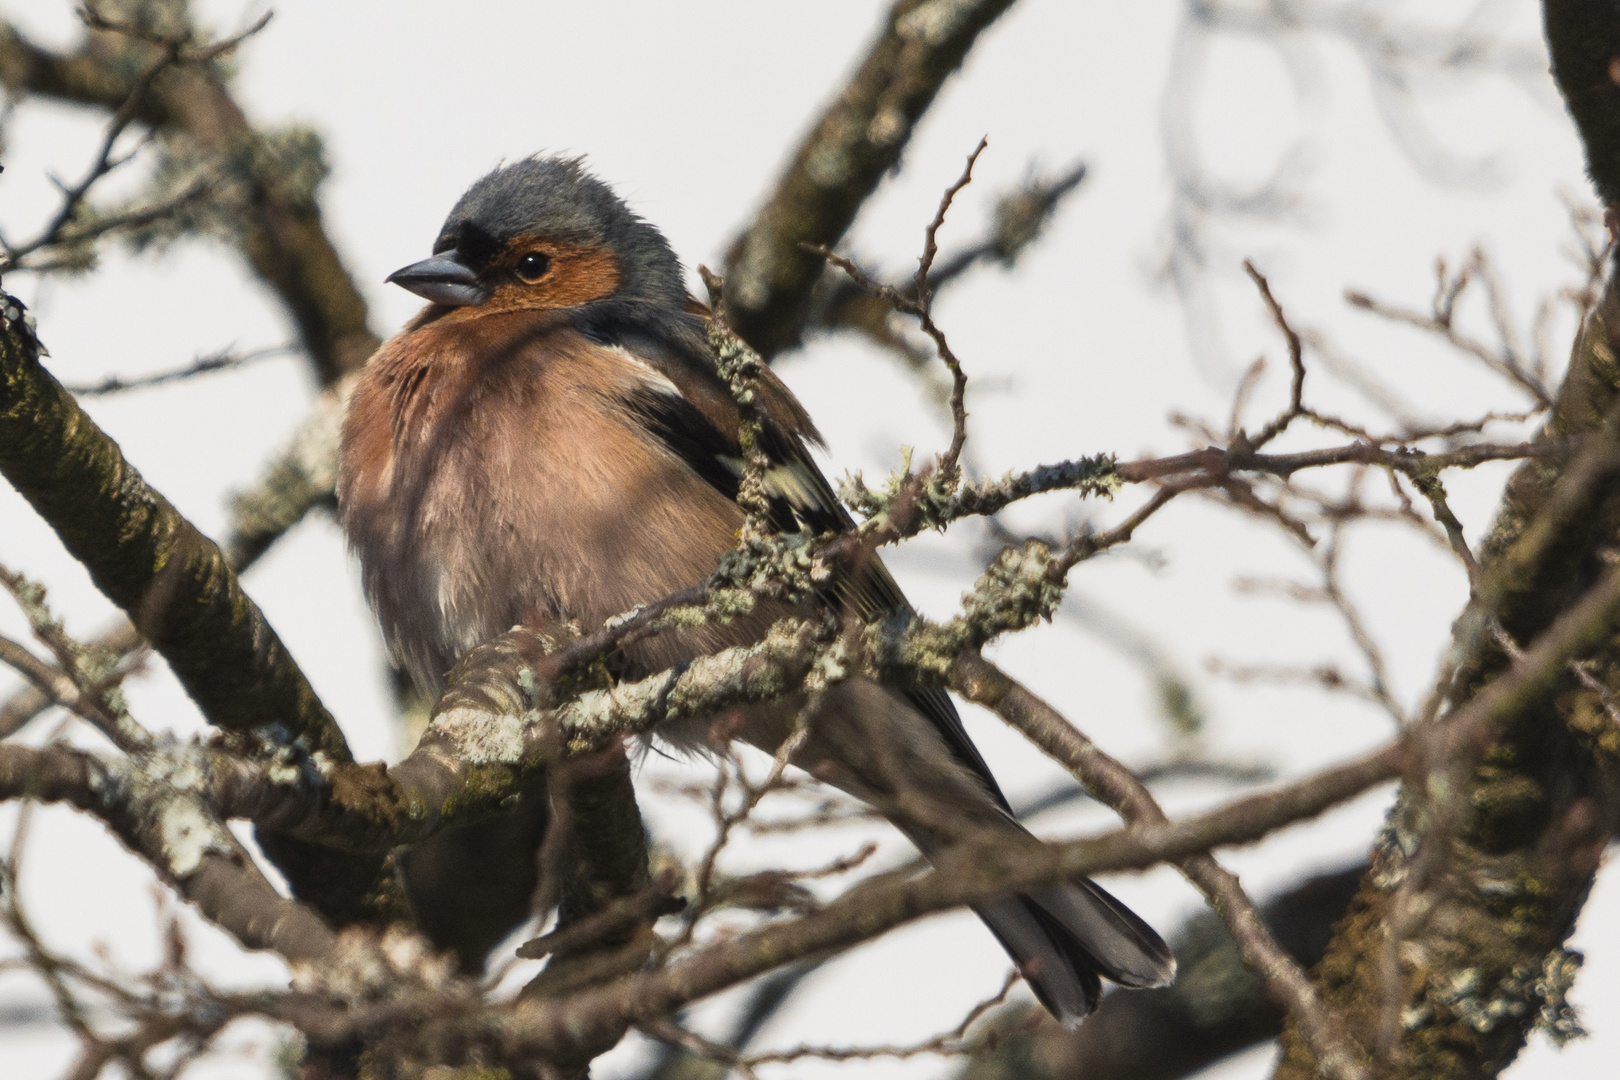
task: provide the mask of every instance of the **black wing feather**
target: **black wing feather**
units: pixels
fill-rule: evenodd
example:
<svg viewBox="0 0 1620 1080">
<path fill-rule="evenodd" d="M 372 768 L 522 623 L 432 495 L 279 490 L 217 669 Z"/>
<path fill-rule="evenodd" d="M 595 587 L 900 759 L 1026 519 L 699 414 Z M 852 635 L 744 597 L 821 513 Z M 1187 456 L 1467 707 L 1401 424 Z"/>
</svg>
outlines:
<svg viewBox="0 0 1620 1080">
<path fill-rule="evenodd" d="M 700 411 L 683 398 L 648 387 L 624 399 L 623 403 L 632 416 L 659 442 L 681 459 L 706 482 L 730 499 L 736 500 L 739 489 L 738 472 L 725 463 L 735 458 L 738 448 L 705 418 Z"/>
<path fill-rule="evenodd" d="M 908 700 L 935 725 L 958 761 L 974 772 L 1004 811 L 1011 808 L 983 758 L 969 736 L 946 690 L 935 688 L 926 690 L 904 692 Z M 800 471 L 815 496 L 813 514 L 817 532 L 844 532 L 854 530 L 855 522 L 811 457 L 801 440 L 771 428 L 774 438 L 766 438 L 766 453 Z M 839 592 L 839 599 L 852 606 L 863 620 L 915 614 L 894 579 L 881 560 L 874 557 Z"/>
<path fill-rule="evenodd" d="M 688 464 L 700 478 L 731 500 L 738 496 L 741 461 L 740 448 L 698 409 L 683 398 L 650 385 L 625 400 L 626 409 L 652 437 Z M 808 453 L 804 440 L 772 423 L 765 424 L 763 448 L 774 469 L 794 482 L 772 484 L 771 524 L 782 532 L 844 533 L 856 527 L 854 521 Z M 580 328 L 594 340 L 623 347 L 647 359 L 650 366 L 661 368 L 660 359 L 674 352 L 674 362 L 695 366 L 714 380 L 705 336 L 677 322 L 650 325 L 645 312 L 623 313 L 604 307 L 580 319 Z M 1001 807 L 1010 811 L 1007 801 L 968 734 L 947 692 L 939 688 L 904 692 L 909 701 L 935 725 L 955 758 L 977 775 Z M 914 613 L 887 568 L 874 557 L 852 579 L 834 588 L 834 601 L 848 605 L 865 621 Z"/>
</svg>

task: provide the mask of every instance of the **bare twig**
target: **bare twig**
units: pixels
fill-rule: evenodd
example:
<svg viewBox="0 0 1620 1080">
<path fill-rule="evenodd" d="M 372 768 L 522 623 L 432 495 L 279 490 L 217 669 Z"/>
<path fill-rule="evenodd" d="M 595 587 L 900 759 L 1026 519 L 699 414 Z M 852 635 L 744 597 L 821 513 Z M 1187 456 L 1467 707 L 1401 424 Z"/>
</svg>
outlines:
<svg viewBox="0 0 1620 1080">
<path fill-rule="evenodd" d="M 206 181 L 198 181 L 169 200 L 106 220 L 70 229 L 93 185 L 130 160 L 140 148 L 123 155 L 114 156 L 116 144 L 130 125 L 141 118 L 159 77 L 170 69 L 183 64 L 205 64 L 235 49 L 242 41 L 261 30 L 270 20 L 269 12 L 238 36 L 201 48 L 193 47 L 190 35 L 158 36 L 106 18 L 87 5 L 79 12 L 89 27 L 139 37 L 158 49 L 158 54 L 134 79 L 125 98 L 108 122 L 98 151 L 85 175 L 73 186 L 60 185 L 64 197 L 55 214 L 32 241 L 7 249 L 0 261 L 0 274 L 22 267 L 27 256 L 50 247 L 89 240 L 115 229 L 138 226 L 165 216 L 198 199 L 206 188 Z"/>
<path fill-rule="evenodd" d="M 186 367 L 135 377 L 110 376 L 97 383 L 65 386 L 69 392 L 79 397 L 104 395 L 153 387 L 190 379 L 199 375 L 238 369 L 263 360 L 287 355 L 300 351 L 296 345 L 280 345 L 240 352 L 225 350 L 199 357 Z"/>
<path fill-rule="evenodd" d="M 835 254 L 825 245 L 805 245 L 845 273 L 856 285 L 891 305 L 895 310 L 916 318 L 922 331 L 933 341 L 938 355 L 951 375 L 952 382 L 948 402 L 953 431 L 951 443 L 938 460 L 939 480 L 946 485 L 952 485 L 959 479 L 961 455 L 967 439 L 967 415 L 964 403 L 968 378 L 942 330 L 932 318 L 933 287 L 929 277 L 938 251 L 937 235 L 956 195 L 971 182 L 973 166 L 988 144 L 983 137 L 968 157 L 962 174 L 944 193 L 934 217 L 926 229 L 923 252 L 908 289 L 901 289 L 875 281 L 863 272 L 848 258 Z"/>
<path fill-rule="evenodd" d="M 973 1052 L 980 1048 L 977 1043 L 966 1038 L 968 1030 L 989 1011 L 1003 1003 L 1021 978 L 1017 970 L 1009 971 L 998 992 L 973 1006 L 953 1029 L 912 1044 L 891 1044 L 862 1047 L 842 1047 L 801 1045 L 790 1049 L 742 1056 L 734 1062 L 738 1067 L 753 1070 L 764 1064 L 782 1064 L 807 1059 L 830 1061 L 868 1060 L 887 1057 L 903 1060 L 924 1055 L 953 1056 Z"/>
<path fill-rule="evenodd" d="M 1291 420 L 1306 413 L 1303 401 L 1303 393 L 1306 373 L 1303 358 L 1303 346 L 1299 335 L 1290 325 L 1280 305 L 1273 294 L 1268 281 L 1254 266 L 1252 262 L 1245 260 L 1244 269 L 1256 286 L 1277 327 L 1284 335 L 1287 345 L 1292 376 L 1288 408 L 1250 440 L 1250 445 L 1256 449 L 1264 446 L 1286 429 Z"/>
<path fill-rule="evenodd" d="M 1554 393 L 1525 362 L 1499 280 L 1483 251 L 1477 249 L 1455 274 L 1451 275 L 1444 260 L 1436 260 L 1437 287 L 1431 312 L 1423 313 L 1385 303 L 1359 291 L 1348 291 L 1345 296 L 1349 303 L 1386 319 L 1436 334 L 1466 355 L 1472 357 L 1528 394 L 1540 408 L 1551 407 Z M 1461 330 L 1456 324 L 1456 304 L 1474 280 L 1482 281 L 1489 313 L 1500 344 L 1495 348 Z"/>
<path fill-rule="evenodd" d="M 798 342 L 810 296 L 824 266 L 814 249 L 836 245 L 870 193 L 897 162 L 913 130 L 947 77 L 959 66 L 983 30 L 1011 6 L 1011 0 L 971 0 L 943 5 L 921 0 L 898 0 L 886 15 L 880 32 L 847 84 L 815 124 L 750 225 L 728 251 L 725 274 L 725 309 L 736 331 L 767 359 Z"/>
<path fill-rule="evenodd" d="M 269 137 L 254 128 L 230 92 L 225 73 L 208 53 L 236 45 L 245 34 L 211 46 L 181 34 L 157 34 L 161 41 L 144 40 L 138 25 L 94 32 L 75 53 L 59 53 L 34 44 L 12 25 L 0 23 L 0 79 L 12 94 L 32 94 L 115 111 L 134 101 L 135 120 L 183 141 L 206 157 L 231 163 L 232 240 L 250 266 L 279 295 L 324 386 L 331 385 L 348 372 L 358 369 L 380 341 L 369 328 L 367 304 L 326 232 L 316 205 L 282 189 L 279 176 L 261 168 L 242 169 L 244 150 L 259 154 Z M 137 95 L 139 73 L 149 69 L 155 49 L 160 56 L 178 48 L 182 63 L 173 64 L 147 93 Z"/>
</svg>

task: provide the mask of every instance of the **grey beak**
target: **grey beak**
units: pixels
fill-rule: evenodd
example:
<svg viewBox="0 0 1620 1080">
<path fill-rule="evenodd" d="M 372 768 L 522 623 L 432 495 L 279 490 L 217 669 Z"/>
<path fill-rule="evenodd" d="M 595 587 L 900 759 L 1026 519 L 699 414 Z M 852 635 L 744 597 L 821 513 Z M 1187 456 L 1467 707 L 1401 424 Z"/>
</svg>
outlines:
<svg viewBox="0 0 1620 1080">
<path fill-rule="evenodd" d="M 458 252 L 450 250 L 397 270 L 386 279 L 432 302 L 450 306 L 469 306 L 481 304 L 490 298 L 490 292 L 479 280 L 475 272 L 460 261 Z"/>
</svg>

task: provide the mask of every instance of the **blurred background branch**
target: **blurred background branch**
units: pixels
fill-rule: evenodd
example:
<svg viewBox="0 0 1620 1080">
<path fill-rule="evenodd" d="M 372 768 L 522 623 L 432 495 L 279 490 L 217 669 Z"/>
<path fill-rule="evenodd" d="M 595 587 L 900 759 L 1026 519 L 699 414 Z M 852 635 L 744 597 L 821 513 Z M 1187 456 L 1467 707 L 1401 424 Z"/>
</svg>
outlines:
<svg viewBox="0 0 1620 1080">
<path fill-rule="evenodd" d="M 138 122 L 150 132 L 161 158 L 143 202 L 155 206 L 172 205 L 172 211 L 152 221 L 127 220 L 119 227 L 149 226 L 134 239 L 143 244 L 166 241 L 184 232 L 209 232 L 226 239 L 277 297 L 294 321 L 300 341 L 323 385 L 361 367 L 381 340 L 370 327 L 366 301 L 325 229 L 317 201 L 318 186 L 328 172 L 318 135 L 306 128 L 256 129 L 229 90 L 230 71 L 207 49 L 158 65 L 167 47 L 152 41 L 195 42 L 199 37 L 187 4 L 144 4 L 104 5 L 107 18 L 88 18 L 83 43 L 72 53 L 57 53 L 34 44 L 12 24 L 0 23 L 0 82 L 14 99 L 36 95 L 112 111 L 115 129 Z"/>
</svg>

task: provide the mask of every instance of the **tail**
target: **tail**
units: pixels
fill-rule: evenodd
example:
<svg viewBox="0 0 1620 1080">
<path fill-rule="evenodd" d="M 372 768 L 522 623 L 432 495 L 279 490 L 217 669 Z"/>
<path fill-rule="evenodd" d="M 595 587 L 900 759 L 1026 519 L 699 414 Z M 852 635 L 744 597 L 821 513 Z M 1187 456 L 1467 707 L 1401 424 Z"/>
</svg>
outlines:
<svg viewBox="0 0 1620 1080">
<path fill-rule="evenodd" d="M 1073 883 L 1060 883 L 974 908 L 1019 967 L 1038 999 L 1063 1025 L 1072 1028 L 1097 1007 L 1103 976 L 1127 988 L 1145 988 L 1166 985 L 1175 977 L 1176 962 L 1168 947 L 1153 929 L 1109 893 L 1091 881 L 1083 879 Z"/>
<path fill-rule="evenodd" d="M 946 851 L 966 827 L 1004 835 L 1008 844 L 1031 847 L 1037 842 L 1017 821 L 943 689 L 903 697 L 858 676 L 839 682 L 821 697 L 806 739 L 792 758 L 795 764 L 875 806 L 895 806 L 889 818 L 928 858 Z M 1042 1004 L 1065 1026 L 1073 1026 L 1096 1008 L 1103 977 L 1129 988 L 1161 987 L 1173 979 L 1176 965 L 1166 944 L 1145 922 L 1092 881 L 1061 882 L 992 900 L 975 909 L 1017 964 Z M 795 709 L 753 712 L 744 736 L 772 754 L 788 735 Z M 916 802 L 902 813 L 893 793 L 914 794 Z"/>
</svg>

